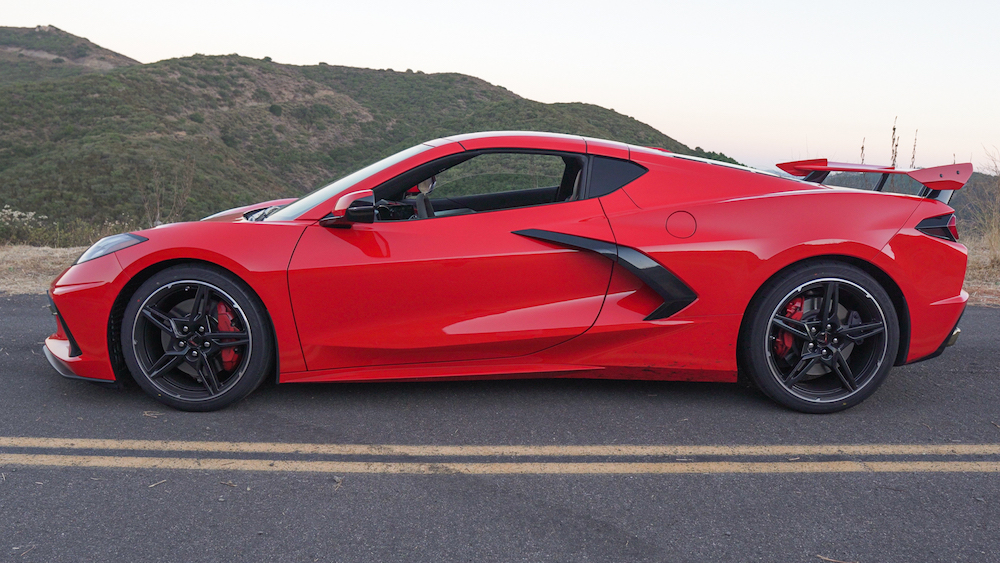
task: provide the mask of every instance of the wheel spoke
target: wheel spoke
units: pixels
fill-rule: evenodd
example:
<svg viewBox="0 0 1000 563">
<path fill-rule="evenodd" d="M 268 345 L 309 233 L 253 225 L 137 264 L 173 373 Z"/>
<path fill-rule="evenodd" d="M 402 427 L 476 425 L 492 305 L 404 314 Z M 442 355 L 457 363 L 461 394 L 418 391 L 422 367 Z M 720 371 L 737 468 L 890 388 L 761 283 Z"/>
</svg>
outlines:
<svg viewBox="0 0 1000 563">
<path fill-rule="evenodd" d="M 801 321 L 778 315 L 777 315 L 772 319 L 772 324 L 776 325 L 785 331 L 800 339 L 811 342 L 813 340 L 809 333 L 809 330 L 806 324 Z"/>
<path fill-rule="evenodd" d="M 151 306 L 147 306 L 141 310 L 142 315 L 145 317 L 159 329 L 163 332 L 173 337 L 177 336 L 170 317 Z"/>
<path fill-rule="evenodd" d="M 843 327 L 839 332 L 848 338 L 856 342 L 858 342 L 866 338 L 877 335 L 885 330 L 885 325 L 881 322 L 873 322 L 849 327 Z"/>
<path fill-rule="evenodd" d="M 159 358 L 149 370 L 149 379 L 155 379 L 164 375 L 179 365 L 184 361 L 184 353 L 179 351 L 169 351 Z"/>
<path fill-rule="evenodd" d="M 802 377 L 806 375 L 819 360 L 818 355 L 813 353 L 804 355 L 785 379 L 784 382 L 786 386 L 791 386 L 798 382 Z"/>
<path fill-rule="evenodd" d="M 213 332 L 205 335 L 205 338 L 211 341 L 214 347 L 221 348 L 229 348 L 248 344 L 250 340 L 247 332 Z"/>
<path fill-rule="evenodd" d="M 204 316 L 207 316 L 209 307 L 208 305 L 210 300 L 210 291 L 206 286 L 199 284 L 197 287 L 196 294 L 193 301 L 189 318 L 193 321 Z"/>
<path fill-rule="evenodd" d="M 855 377 L 846 359 L 843 355 L 842 351 L 838 349 L 835 354 L 836 361 L 832 363 L 831 367 L 841 381 L 848 390 L 852 391 L 856 390 L 857 386 Z"/>
<path fill-rule="evenodd" d="M 831 281 L 825 284 L 824 296 L 821 307 L 820 318 L 825 324 L 831 324 L 838 320 L 839 298 L 839 282 Z"/>
<path fill-rule="evenodd" d="M 198 371 L 201 376 L 202 381 L 210 395 L 218 394 L 220 385 L 215 371 L 209 358 L 203 358 L 201 362 L 198 363 Z"/>
</svg>

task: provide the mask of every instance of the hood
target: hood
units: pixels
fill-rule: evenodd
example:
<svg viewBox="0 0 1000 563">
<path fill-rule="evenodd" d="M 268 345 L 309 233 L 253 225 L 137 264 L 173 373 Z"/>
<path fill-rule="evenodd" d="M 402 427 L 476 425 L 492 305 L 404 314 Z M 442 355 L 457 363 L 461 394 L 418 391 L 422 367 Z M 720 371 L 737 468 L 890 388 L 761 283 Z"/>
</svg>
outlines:
<svg viewBox="0 0 1000 563">
<path fill-rule="evenodd" d="M 298 198 L 287 198 L 283 199 L 277 199 L 234 208 L 216 213 L 200 220 L 211 221 L 231 222 L 244 219 L 248 213 L 261 210 L 273 206 L 281 206 L 286 205 L 296 200 Z"/>
</svg>

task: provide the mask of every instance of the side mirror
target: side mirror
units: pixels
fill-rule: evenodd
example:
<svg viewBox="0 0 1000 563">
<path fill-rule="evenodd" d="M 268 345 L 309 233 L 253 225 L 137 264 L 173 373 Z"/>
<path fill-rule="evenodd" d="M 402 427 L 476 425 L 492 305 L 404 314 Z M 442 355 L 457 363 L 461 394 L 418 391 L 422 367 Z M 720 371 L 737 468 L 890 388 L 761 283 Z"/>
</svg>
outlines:
<svg viewBox="0 0 1000 563">
<path fill-rule="evenodd" d="M 374 193 L 371 189 L 348 192 L 337 199 L 333 211 L 319 221 L 320 226 L 338 228 L 350 228 L 352 223 L 373 223 L 375 219 L 375 204 Z"/>
</svg>

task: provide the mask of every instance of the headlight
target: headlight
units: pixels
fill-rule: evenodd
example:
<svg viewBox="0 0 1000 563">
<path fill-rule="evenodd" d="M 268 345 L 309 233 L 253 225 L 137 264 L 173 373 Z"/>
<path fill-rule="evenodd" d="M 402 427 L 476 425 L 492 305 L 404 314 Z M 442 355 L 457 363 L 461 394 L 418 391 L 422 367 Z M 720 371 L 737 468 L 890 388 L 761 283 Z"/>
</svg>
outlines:
<svg viewBox="0 0 1000 563">
<path fill-rule="evenodd" d="M 79 264 L 94 259 L 98 258 L 148 240 L 147 238 L 130 233 L 125 233 L 109 236 L 101 239 L 93 245 L 78 258 L 75 264 Z"/>
</svg>

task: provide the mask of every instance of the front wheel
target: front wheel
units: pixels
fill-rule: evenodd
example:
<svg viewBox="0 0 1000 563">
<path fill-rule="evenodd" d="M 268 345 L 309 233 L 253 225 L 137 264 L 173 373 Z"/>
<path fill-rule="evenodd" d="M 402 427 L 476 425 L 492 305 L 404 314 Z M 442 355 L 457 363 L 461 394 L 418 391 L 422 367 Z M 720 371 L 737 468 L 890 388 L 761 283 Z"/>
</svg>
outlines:
<svg viewBox="0 0 1000 563">
<path fill-rule="evenodd" d="M 894 362 L 899 342 L 898 320 L 892 301 L 880 284 L 864 271 L 850 265 L 834 262 L 820 262 L 794 268 L 767 285 L 749 313 L 749 329 L 744 331 L 741 348 L 744 367 L 760 389 L 774 400 L 794 410 L 811 413 L 827 413 L 841 411 L 858 404 L 875 392 L 885 379 Z"/>
<path fill-rule="evenodd" d="M 271 332 L 261 304 L 243 283 L 226 272 L 206 266 L 186 265 L 167 268 L 153 276 L 137 289 L 125 310 L 121 328 L 123 356 L 133 377 L 143 390 L 162 403 L 181 410 L 208 411 L 220 409 L 246 396 L 264 380 L 271 363 Z"/>
</svg>

